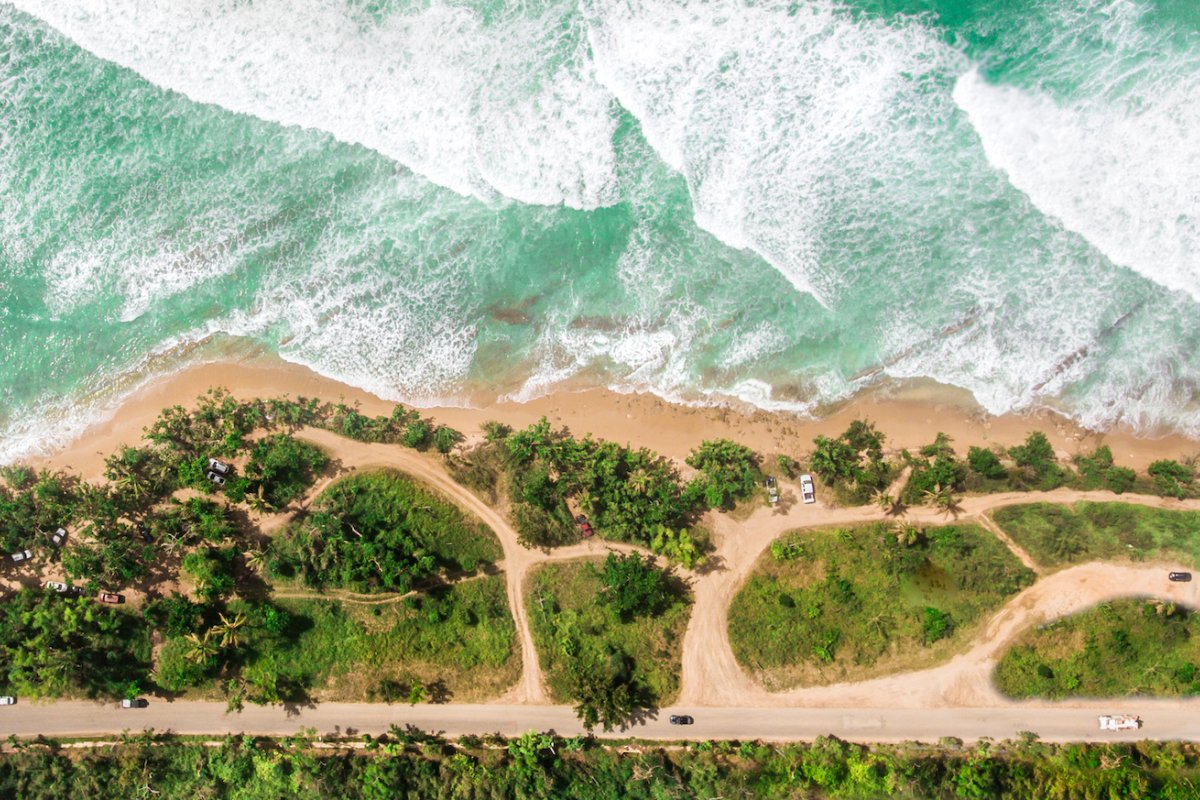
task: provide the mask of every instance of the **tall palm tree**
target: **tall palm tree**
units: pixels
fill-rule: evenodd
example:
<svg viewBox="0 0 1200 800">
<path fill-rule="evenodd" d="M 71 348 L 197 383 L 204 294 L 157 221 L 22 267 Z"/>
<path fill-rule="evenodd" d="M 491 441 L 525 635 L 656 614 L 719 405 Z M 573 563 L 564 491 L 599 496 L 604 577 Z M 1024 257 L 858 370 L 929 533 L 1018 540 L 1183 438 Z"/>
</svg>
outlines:
<svg viewBox="0 0 1200 800">
<path fill-rule="evenodd" d="M 265 571 L 267 557 L 265 551 L 260 548 L 253 548 L 243 553 L 245 563 L 248 569 L 260 574 Z"/>
<path fill-rule="evenodd" d="M 239 629 L 246 623 L 246 618 L 244 613 L 239 612 L 231 619 L 226 617 L 223 613 L 219 613 L 221 624 L 219 630 L 220 638 L 220 646 L 223 648 L 236 648 L 240 642 L 240 636 Z"/>
<path fill-rule="evenodd" d="M 192 645 L 185 655 L 186 659 L 194 663 L 201 664 L 207 661 L 216 654 L 218 650 L 217 646 L 212 640 L 212 629 L 210 629 L 201 636 L 193 632 L 188 634 L 185 639 Z"/>
</svg>

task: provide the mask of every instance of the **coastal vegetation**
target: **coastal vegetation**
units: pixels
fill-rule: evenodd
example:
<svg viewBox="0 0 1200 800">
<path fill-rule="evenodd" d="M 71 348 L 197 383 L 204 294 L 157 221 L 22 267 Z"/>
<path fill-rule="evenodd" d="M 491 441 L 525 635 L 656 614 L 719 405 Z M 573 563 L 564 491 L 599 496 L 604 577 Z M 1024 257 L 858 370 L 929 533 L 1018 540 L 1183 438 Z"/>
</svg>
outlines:
<svg viewBox="0 0 1200 800">
<path fill-rule="evenodd" d="M 1016 592 L 1033 582 L 1033 576 L 994 536 L 973 525 L 956 525 L 928 528 L 877 524 L 851 528 L 798 532 L 776 539 L 732 602 L 729 613 L 729 637 L 738 661 L 772 690 L 858 679 L 922 665 L 946 657 L 970 637 L 977 623 Z"/>
<path fill-rule="evenodd" d="M 308 516 L 271 540 L 266 560 L 272 577 L 300 579 L 307 586 L 343 588 L 359 592 L 383 591 L 404 592 L 432 577 L 471 573 L 499 559 L 502 553 L 494 535 L 484 524 L 469 518 L 457 507 L 401 473 L 392 470 L 350 476 L 331 485 L 316 499 Z"/>
<path fill-rule="evenodd" d="M 1181 559 L 1191 566 L 1200 566 L 1200 511 L 1173 510 L 1116 502 L 1079 502 L 1073 505 L 1034 503 L 1002 507 L 991 513 L 994 521 L 1041 565 L 1051 567 L 1102 559 Z"/>
<path fill-rule="evenodd" d="M 548 564 L 536 570 L 529 579 L 528 612 L 545 678 L 555 701 L 574 703 L 582 720 L 590 727 L 601 725 L 606 729 L 623 724 L 644 710 L 670 703 L 679 690 L 682 636 L 688 620 L 690 597 L 680 581 L 641 556 L 610 554 L 603 563 L 580 561 Z"/>
<path fill-rule="evenodd" d="M 693 798 L 922 798 L 926 800 L 1121 798 L 1125 800 L 1184 800 L 1200 780 L 1200 751 L 1193 743 L 1042 743 L 1033 735 L 1018 740 L 965 745 L 949 739 L 936 746 L 908 743 L 868 747 L 825 736 L 811 743 L 769 744 L 753 741 L 704 741 L 679 746 L 606 744 L 587 737 L 565 738 L 535 731 L 509 739 L 493 735 L 448 741 L 436 735 L 394 726 L 390 733 L 340 742 L 301 735 L 276 740 L 232 735 L 213 743 L 191 742 L 167 735 L 135 735 L 118 742 L 67 748 L 52 739 L 20 744 L 0 755 L 0 796 L 47 800 L 84 794 L 96 800 L 154 797 L 163 800 L 272 800 L 283 797 L 295 800 L 410 798 L 475 798 L 479 800 L 689 800 Z"/>
<path fill-rule="evenodd" d="M 1068 697 L 1185 696 L 1200 694 L 1200 653 L 1195 645 L 1200 635 L 1200 617 L 1183 608 L 1161 600 L 1118 599 L 1028 631 L 1009 648 L 995 669 L 996 688 L 1011 697 L 1060 699 Z"/>
</svg>

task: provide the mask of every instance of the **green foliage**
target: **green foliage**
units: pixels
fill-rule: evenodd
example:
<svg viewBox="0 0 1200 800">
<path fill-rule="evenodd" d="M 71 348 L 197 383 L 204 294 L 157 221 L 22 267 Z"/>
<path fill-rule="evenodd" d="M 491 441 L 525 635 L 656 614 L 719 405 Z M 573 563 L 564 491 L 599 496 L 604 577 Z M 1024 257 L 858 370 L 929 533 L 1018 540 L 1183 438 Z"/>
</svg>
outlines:
<svg viewBox="0 0 1200 800">
<path fill-rule="evenodd" d="M 998 480 L 1007 477 L 1007 471 L 993 450 L 972 446 L 968 450 L 968 464 L 971 469 L 982 477 L 991 480 Z"/>
<path fill-rule="evenodd" d="M 634 450 L 589 438 L 577 441 L 565 430 L 554 431 L 544 418 L 528 428 L 511 434 L 505 441 L 514 517 L 524 540 L 545 546 L 578 539 L 578 532 L 566 500 L 571 497 L 590 518 L 595 530 L 603 537 L 649 544 L 661 525 L 675 530 L 687 528 L 702 508 L 704 485 L 694 483 L 684 487 L 672 462 L 645 449 Z"/>
<path fill-rule="evenodd" d="M 494 535 L 487 527 L 401 472 L 385 471 L 351 476 L 330 486 L 314 504 L 315 512 L 305 522 L 291 527 L 271 541 L 268 562 L 273 574 L 284 577 L 298 576 L 308 585 L 319 587 L 341 587 L 361 591 L 408 591 L 415 583 L 437 573 L 472 572 L 500 558 L 501 552 Z"/>
<path fill-rule="evenodd" d="M 316 474 L 325 468 L 329 459 L 320 448 L 286 434 L 277 434 L 262 438 L 253 445 L 244 475 L 250 482 L 250 493 L 256 492 L 274 508 L 281 509 L 297 498 L 314 482 Z"/>
<path fill-rule="evenodd" d="M 861 504 L 869 501 L 873 494 L 887 488 L 893 472 L 883 458 L 882 447 L 886 437 L 870 423 L 864 420 L 854 420 L 840 436 L 833 439 L 819 435 L 813 440 L 815 447 L 809 459 L 811 468 L 824 481 L 832 486 L 839 497 L 851 503 Z"/>
<path fill-rule="evenodd" d="M 234 590 L 234 564 L 237 554 L 237 548 L 232 546 L 221 548 L 205 546 L 197 549 L 184 556 L 181 566 L 183 572 L 188 575 L 195 584 L 197 595 L 209 602 L 225 597 Z"/>
<path fill-rule="evenodd" d="M 682 636 L 687 623 L 689 602 L 673 590 L 655 615 L 632 615 L 624 619 L 595 598 L 606 591 L 600 570 L 585 562 L 569 562 L 542 566 L 531 575 L 527 598 L 528 614 L 547 683 L 555 700 L 577 703 L 581 718 L 594 724 L 613 724 L 627 720 L 631 709 L 647 708 L 670 702 L 678 691 Z"/>
<path fill-rule="evenodd" d="M 684 530 L 675 531 L 665 526 L 660 526 L 653 536 L 650 545 L 652 551 L 689 570 L 703 564 L 706 559 L 702 552 L 707 542 L 698 542 L 691 532 Z"/>
<path fill-rule="evenodd" d="M 938 496 L 962 491 L 967 474 L 966 466 L 958 460 L 947 435 L 939 432 L 934 443 L 922 449 L 919 457 L 910 459 L 913 468 L 908 482 L 901 496 L 902 502 L 906 504 L 917 504 L 927 500 L 935 500 Z"/>
<path fill-rule="evenodd" d="M 449 454 L 455 445 L 465 439 L 461 433 L 451 428 L 444 426 L 439 426 L 433 434 L 433 445 L 438 452 L 444 455 Z"/>
<path fill-rule="evenodd" d="M 704 495 L 710 508 L 729 509 L 739 500 L 749 498 L 763 478 L 757 454 L 747 447 L 726 439 L 705 440 L 687 457 L 686 463 L 702 473 L 705 481 Z"/>
<path fill-rule="evenodd" d="M 93 599 L 63 597 L 51 592 L 26 588 L 8 596 L 0 606 L 0 682 L 8 693 L 31 697 L 77 696 L 119 698 L 124 696 L 130 684 L 144 681 L 147 677 L 150 646 L 147 629 L 136 615 L 97 604 Z"/>
<path fill-rule="evenodd" d="M 405 446 L 421 449 L 428 445 L 433 434 L 432 426 L 427 421 L 417 419 L 410 422 L 405 426 L 402 437 L 402 441 Z"/>
<path fill-rule="evenodd" d="M 0 486 L 0 545 L 7 554 L 43 542 L 60 526 L 69 526 L 82 517 L 84 488 L 77 478 L 56 472 L 38 472 L 21 468 L 6 468 L 6 486 Z"/>
<path fill-rule="evenodd" d="M 91 524 L 62 551 L 62 565 L 68 578 L 89 588 L 114 590 L 126 587 L 142 578 L 147 574 L 156 554 L 154 546 L 145 543 L 131 526 L 118 522 L 105 522 Z"/>
<path fill-rule="evenodd" d="M 1005 653 L 995 670 L 996 687 L 1009 696 L 1060 699 L 1072 696 L 1100 697 L 1153 696 L 1190 696 L 1200 694 L 1200 657 L 1194 645 L 1200 633 L 1200 617 L 1171 603 L 1133 599 L 1119 599 L 1024 633 Z"/>
<path fill-rule="evenodd" d="M 811 743 L 773 744 L 718 742 L 685 747 L 626 747 L 532 732 L 513 739 L 492 736 L 487 747 L 469 736 L 450 748 L 435 736 L 397 728 L 373 748 L 317 751 L 304 738 L 273 740 L 230 736 L 217 746 L 167 737 L 136 738 L 117 745 L 91 748 L 21 747 L 0 755 L 0 795 L 35 800 L 80 796 L 103 800 L 155 797 L 159 800 L 262 800 L 284 798 L 291 800 L 390 800 L 394 798 L 468 798 L 472 800 L 690 800 L 694 798 L 944 798 L 1120 798 L 1124 800 L 1179 800 L 1194 796 L 1200 758 L 1194 744 L 1153 742 L 1082 744 L 998 742 L 991 748 L 968 749 L 907 744 L 867 747 L 824 736 Z"/>
<path fill-rule="evenodd" d="M 1073 459 L 1079 472 L 1079 489 L 1092 490 L 1104 488 L 1119 494 L 1132 488 L 1136 479 L 1136 473 L 1130 469 L 1115 466 L 1110 448 L 1106 445 L 1101 445 L 1089 455 L 1078 454 Z"/>
<path fill-rule="evenodd" d="M 1045 435 L 1039 431 L 1029 433 L 1023 444 L 1012 447 L 1008 452 L 1018 467 L 1022 468 L 1028 482 L 1032 486 L 1040 490 L 1051 490 L 1063 485 L 1067 480 L 1068 476 L 1066 472 L 1057 462 L 1053 449 Z"/>
<path fill-rule="evenodd" d="M 1003 507 L 992 512 L 993 519 L 1040 564 L 1051 567 L 1087 561 L 1126 558 L 1137 560 L 1180 558 L 1194 566 L 1200 566 L 1200 512 L 1168 510 L 1118 502 L 1104 503 L 1081 502 L 1071 506 L 1047 503 L 1037 503 Z"/>
<path fill-rule="evenodd" d="M 639 616 L 655 616 L 671 604 L 672 596 L 669 574 L 655 566 L 652 558 L 633 553 L 623 555 L 610 552 L 597 573 L 603 587 L 600 597 L 624 622 Z"/>
<path fill-rule="evenodd" d="M 857 528 L 798 532 L 780 537 L 731 602 L 728 627 L 731 644 L 738 661 L 772 690 L 856 679 L 924 665 L 953 653 L 953 646 L 969 637 L 975 624 L 1032 581 L 1034 577 L 995 537 L 975 526 L 955 525 L 922 530 L 877 524 Z"/>
<path fill-rule="evenodd" d="M 1194 470 L 1190 465 L 1167 459 L 1154 461 L 1148 468 L 1148 473 L 1153 479 L 1157 491 L 1164 496 L 1179 498 L 1189 497 L 1193 493 L 1194 479 Z"/>
</svg>

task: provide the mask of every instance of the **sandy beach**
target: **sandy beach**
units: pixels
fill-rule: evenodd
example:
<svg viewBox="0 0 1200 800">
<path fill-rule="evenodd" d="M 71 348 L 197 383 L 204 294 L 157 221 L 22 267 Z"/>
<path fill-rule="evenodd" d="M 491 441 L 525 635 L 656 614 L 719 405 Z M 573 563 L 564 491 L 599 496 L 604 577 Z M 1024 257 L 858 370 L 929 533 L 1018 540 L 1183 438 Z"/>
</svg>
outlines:
<svg viewBox="0 0 1200 800">
<path fill-rule="evenodd" d="M 1155 459 L 1184 457 L 1200 450 L 1200 443 L 1178 435 L 1144 439 L 1124 430 L 1091 432 L 1048 410 L 1024 415 L 989 416 L 964 391 L 925 384 L 861 395 L 816 420 L 762 410 L 682 406 L 649 394 L 623 394 L 601 389 L 564 390 L 524 403 L 502 402 L 476 408 L 431 407 L 424 413 L 471 436 L 477 434 L 482 423 L 494 419 L 519 428 L 545 417 L 579 435 L 587 434 L 650 448 L 679 460 L 705 438 L 726 437 L 745 443 L 770 458 L 782 453 L 798 456 L 810 450 L 813 436 L 838 434 L 854 418 L 871 419 L 887 436 L 888 449 L 917 448 L 931 441 L 939 430 L 949 434 L 962 453 L 970 445 L 1013 445 L 1033 430 L 1042 430 L 1062 457 L 1090 450 L 1102 443 L 1109 444 L 1119 464 L 1143 469 Z M 108 419 L 92 426 L 66 447 L 54 453 L 25 460 L 33 466 L 69 469 L 91 480 L 101 476 L 104 456 L 123 444 L 135 444 L 162 408 L 177 404 L 188 406 L 210 387 L 223 386 L 240 399 L 288 394 L 356 404 L 368 414 L 388 414 L 394 404 L 370 393 L 324 377 L 308 369 L 268 357 L 258 356 L 193 366 L 154 381 L 125 400 Z"/>
</svg>

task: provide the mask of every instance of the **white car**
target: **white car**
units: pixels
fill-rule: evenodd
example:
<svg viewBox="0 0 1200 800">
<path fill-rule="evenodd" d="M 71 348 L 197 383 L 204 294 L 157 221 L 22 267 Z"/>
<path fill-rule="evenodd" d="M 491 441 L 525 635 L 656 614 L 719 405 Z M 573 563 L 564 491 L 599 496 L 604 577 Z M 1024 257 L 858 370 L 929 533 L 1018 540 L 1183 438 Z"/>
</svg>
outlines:
<svg viewBox="0 0 1200 800">
<path fill-rule="evenodd" d="M 214 458 L 209 458 L 208 463 L 210 470 L 223 476 L 227 476 L 231 473 L 231 468 L 229 464 L 218 459 Z"/>
<path fill-rule="evenodd" d="M 30 550 L 25 550 L 14 553 L 12 553 L 10 557 L 14 563 L 18 563 L 32 559 L 33 555 Z"/>
<path fill-rule="evenodd" d="M 224 477 L 214 471 L 209 470 L 207 473 L 206 477 L 214 484 L 218 486 L 223 486 L 226 482 Z"/>
<path fill-rule="evenodd" d="M 1109 731 L 1138 730 L 1142 725 L 1141 718 L 1134 715 L 1117 714 L 1115 715 L 1102 715 L 1098 717 L 1099 729 Z"/>
<path fill-rule="evenodd" d="M 54 547 L 61 547 L 65 541 L 68 534 L 64 528 L 60 527 L 51 535 L 51 542 Z"/>
<path fill-rule="evenodd" d="M 802 474 L 800 477 L 800 487 L 804 504 L 810 504 L 815 503 L 815 489 L 814 482 L 810 474 Z"/>
<path fill-rule="evenodd" d="M 16 698 L 13 696 L 0 696 L 0 706 L 7 706 L 16 704 Z"/>
</svg>

